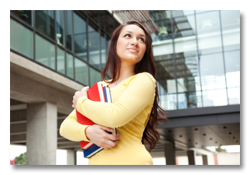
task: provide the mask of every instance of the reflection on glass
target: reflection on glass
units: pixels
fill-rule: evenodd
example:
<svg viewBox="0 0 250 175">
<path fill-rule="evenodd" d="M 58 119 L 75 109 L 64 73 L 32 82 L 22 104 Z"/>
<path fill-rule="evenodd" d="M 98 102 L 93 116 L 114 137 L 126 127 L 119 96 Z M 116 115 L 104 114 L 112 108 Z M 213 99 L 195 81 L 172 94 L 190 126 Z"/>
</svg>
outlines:
<svg viewBox="0 0 250 175">
<path fill-rule="evenodd" d="M 184 16 L 192 14 L 194 14 L 194 10 L 172 10 L 172 17 Z"/>
<path fill-rule="evenodd" d="M 32 11 L 30 10 L 11 10 L 11 12 L 10 10 L 11 14 L 17 17 L 23 21 L 30 25 L 33 25 L 32 20 Z"/>
<path fill-rule="evenodd" d="M 227 83 L 227 87 L 240 87 L 240 52 L 238 49 L 237 51 L 233 51 L 227 52 L 224 53 L 225 59 L 226 73 Z"/>
<path fill-rule="evenodd" d="M 75 54 L 77 55 L 86 61 L 87 61 L 87 45 L 86 28 L 86 22 L 76 14 L 74 13 L 73 12 L 74 16 L 74 48 Z"/>
<path fill-rule="evenodd" d="M 36 56 L 35 58 L 37 62 L 39 62 L 44 65 L 52 69 L 55 69 L 55 46 L 56 45 L 52 44 L 38 35 L 35 35 L 35 49 Z"/>
<path fill-rule="evenodd" d="M 178 17 L 173 19 L 173 24 L 174 28 L 173 30 L 174 36 L 173 34 L 174 38 L 175 38 L 191 36 L 195 36 L 195 20 L 193 15 L 189 16 Z M 193 37 L 194 39 L 196 38 L 194 37 Z"/>
<path fill-rule="evenodd" d="M 74 74 L 73 61 L 73 56 L 67 53 L 66 54 L 66 75 L 71 78 L 73 79 L 74 78 Z"/>
<path fill-rule="evenodd" d="M 59 11 L 58 9 L 56 12 L 56 36 L 57 44 L 62 45 L 64 45 L 64 14 L 62 10 Z"/>
<path fill-rule="evenodd" d="M 68 11 L 70 10 L 66 11 L 66 47 L 71 51 L 73 51 L 73 38 L 72 25 L 73 27 L 72 20 L 72 11 Z"/>
<path fill-rule="evenodd" d="M 35 15 L 36 23 L 35 21 L 36 29 L 40 31 L 52 39 L 55 39 L 55 34 L 54 17 L 54 11 L 52 10 L 37 10 L 35 11 Z"/>
<path fill-rule="evenodd" d="M 198 14 L 196 15 L 198 39 L 199 54 L 205 54 L 217 52 L 221 52 L 222 50 L 221 31 L 220 27 L 219 12 L 217 11 L 214 11 L 205 13 Z"/>
<path fill-rule="evenodd" d="M 57 48 L 57 71 L 63 74 L 65 74 L 65 59 L 64 56 L 65 58 L 64 51 L 58 47 Z"/>
<path fill-rule="evenodd" d="M 201 94 L 201 92 L 188 92 L 184 93 L 178 94 L 178 109 L 182 109 L 193 108 L 202 107 Z"/>
<path fill-rule="evenodd" d="M 159 106 L 165 110 L 173 110 L 177 109 L 177 99 L 176 94 L 168 94 L 165 88 L 165 87 L 162 86 L 162 83 L 158 83 L 157 81 L 157 85 L 159 94 L 160 102 Z"/>
<path fill-rule="evenodd" d="M 101 73 L 90 67 L 90 88 L 92 86 L 97 82 L 101 81 Z"/>
<path fill-rule="evenodd" d="M 180 37 L 174 39 L 175 49 L 175 57 L 178 58 L 192 56 L 196 56 L 197 54 L 197 48 L 195 32 L 194 20 L 194 16 L 193 15 L 188 17 L 182 17 L 187 19 L 187 21 L 182 23 L 177 23 L 177 25 L 175 25 L 176 37 Z M 173 20 L 176 21 L 177 17 Z"/>
<path fill-rule="evenodd" d="M 106 41 L 104 37 L 102 35 L 101 38 L 101 69 L 103 69 L 106 63 L 106 44 L 105 46 Z"/>
<path fill-rule="evenodd" d="M 212 11 L 214 10 L 195 10 L 196 14 L 199 13 L 207 12 Z"/>
<path fill-rule="evenodd" d="M 227 105 L 227 98 L 226 89 L 218 89 L 220 90 L 216 90 L 202 91 L 202 93 L 203 107 L 214 106 L 222 106 Z"/>
<path fill-rule="evenodd" d="M 236 88 L 229 88 L 228 91 L 229 104 L 231 105 L 234 104 L 240 104 L 240 87 Z"/>
<path fill-rule="evenodd" d="M 200 56 L 200 69 L 202 88 L 204 90 L 225 88 L 225 84 L 224 69 L 223 62 L 222 53 L 218 53 L 220 54 L 216 54 L 204 55 Z"/>
<path fill-rule="evenodd" d="M 163 43 L 155 42 L 152 43 L 153 50 L 153 53 L 155 61 L 157 61 L 169 59 L 173 59 L 174 57 L 173 49 L 173 45 L 171 40 L 168 40 Z"/>
<path fill-rule="evenodd" d="M 88 68 L 87 63 L 86 65 L 83 61 L 76 58 L 75 59 L 75 80 L 86 85 L 90 84 L 89 83 L 88 78 Z"/>
<path fill-rule="evenodd" d="M 189 58 L 177 59 L 176 62 L 176 68 L 177 86 L 178 92 L 183 92 L 200 90 L 201 89 L 200 84 L 200 79 L 198 65 L 198 58 L 196 57 L 187 57 Z"/>
<path fill-rule="evenodd" d="M 155 41 L 159 41 L 171 39 L 172 38 L 171 21 L 171 16 L 170 11 L 160 10 L 150 10 L 149 13 L 150 16 L 154 22 L 157 27 L 158 27 L 159 31 L 154 33 L 151 33 L 151 35 L 153 42 Z"/>
<path fill-rule="evenodd" d="M 110 44 L 110 39 L 112 39 L 108 36 L 110 35 L 106 35 L 106 60 L 108 57 L 108 52 Z"/>
<path fill-rule="evenodd" d="M 97 28 L 98 27 L 93 25 L 93 27 L 89 26 L 92 24 L 90 22 L 90 25 L 88 25 L 88 38 L 89 54 L 89 63 L 96 67 L 100 69 L 100 50 L 99 33 Z M 94 27 L 96 28 L 93 28 Z"/>
<path fill-rule="evenodd" d="M 11 19 L 10 20 L 10 48 L 28 57 L 33 59 L 33 32 L 21 25 L 15 21 Z"/>
<path fill-rule="evenodd" d="M 240 11 L 238 10 L 223 10 L 222 9 L 221 14 L 222 29 L 223 39 L 224 51 L 226 51 L 240 49 Z"/>
<path fill-rule="evenodd" d="M 175 80 L 174 65 L 174 61 L 172 60 L 168 60 L 166 61 L 159 61 L 155 62 L 156 69 L 157 71 L 156 78 L 159 83 L 165 91 L 167 93 L 176 93 L 176 85 Z"/>
</svg>

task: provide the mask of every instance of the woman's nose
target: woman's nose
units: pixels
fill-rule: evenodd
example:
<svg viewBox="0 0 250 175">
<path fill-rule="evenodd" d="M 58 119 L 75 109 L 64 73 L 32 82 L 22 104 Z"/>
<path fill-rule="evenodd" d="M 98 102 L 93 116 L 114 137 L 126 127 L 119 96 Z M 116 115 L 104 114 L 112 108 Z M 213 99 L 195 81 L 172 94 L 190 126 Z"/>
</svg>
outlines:
<svg viewBox="0 0 250 175">
<path fill-rule="evenodd" d="M 134 45 L 138 45 L 138 43 L 137 38 L 132 38 L 131 44 Z"/>
</svg>

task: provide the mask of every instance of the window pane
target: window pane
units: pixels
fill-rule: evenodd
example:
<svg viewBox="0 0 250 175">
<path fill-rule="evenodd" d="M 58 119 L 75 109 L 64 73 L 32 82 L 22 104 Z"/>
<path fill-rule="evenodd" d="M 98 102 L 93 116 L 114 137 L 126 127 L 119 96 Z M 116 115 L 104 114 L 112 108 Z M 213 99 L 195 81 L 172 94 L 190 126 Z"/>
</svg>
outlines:
<svg viewBox="0 0 250 175">
<path fill-rule="evenodd" d="M 109 38 L 106 39 L 106 48 L 107 50 L 106 55 L 106 59 L 108 56 L 108 52 L 110 44 L 110 40 L 111 38 L 107 36 L 109 35 L 105 35 Z"/>
<path fill-rule="evenodd" d="M 54 17 L 54 11 L 52 10 L 37 10 L 35 11 L 36 25 L 36 29 L 40 31 L 52 39 L 55 39 L 55 34 Z"/>
<path fill-rule="evenodd" d="M 58 47 L 57 48 L 57 71 L 63 74 L 65 74 L 65 58 L 64 51 Z"/>
<path fill-rule="evenodd" d="M 224 51 L 226 51 L 240 49 L 240 11 L 238 10 L 222 10 L 221 13 L 222 29 L 223 39 Z"/>
<path fill-rule="evenodd" d="M 66 12 L 66 46 L 69 50 L 73 52 L 73 39 L 72 26 L 73 28 L 72 19 L 72 11 L 68 10 Z"/>
<path fill-rule="evenodd" d="M 184 16 L 192 14 L 194 14 L 194 10 L 172 10 L 172 17 Z"/>
<path fill-rule="evenodd" d="M 202 88 L 204 90 L 225 88 L 225 84 L 224 69 L 223 62 L 222 53 L 218 53 L 220 54 L 216 54 L 204 55 L 200 56 L 200 69 Z"/>
<path fill-rule="evenodd" d="M 171 40 L 168 40 L 163 43 L 155 42 L 152 43 L 153 48 L 153 52 L 155 61 L 170 59 L 173 59 L 174 58 L 173 49 L 173 45 Z"/>
<path fill-rule="evenodd" d="M 57 44 L 62 45 L 64 45 L 64 14 L 62 10 L 59 11 L 58 9 L 56 12 L 56 23 L 57 21 L 56 26 L 57 24 L 56 34 Z"/>
<path fill-rule="evenodd" d="M 201 92 L 188 92 L 184 93 L 178 94 L 178 109 L 182 109 L 193 108 L 202 107 L 201 94 Z"/>
<path fill-rule="evenodd" d="M 177 109 L 177 98 L 175 93 L 171 94 L 167 93 L 166 88 L 162 86 L 162 82 L 160 83 L 157 82 L 157 85 L 159 94 L 160 102 L 159 106 L 165 110 L 173 110 Z"/>
<path fill-rule="evenodd" d="M 11 10 L 11 14 L 17 17 L 28 24 L 32 26 L 33 22 L 32 24 L 32 18 L 33 20 L 32 15 L 32 11 L 30 10 Z"/>
<path fill-rule="evenodd" d="M 101 73 L 97 71 L 90 67 L 90 87 L 91 87 L 97 82 L 101 81 Z"/>
<path fill-rule="evenodd" d="M 106 40 L 102 35 L 101 38 L 101 69 L 103 69 L 106 63 L 106 58 L 107 60 L 106 55 Z"/>
<path fill-rule="evenodd" d="M 75 54 L 86 61 L 87 61 L 87 45 L 86 28 L 86 22 L 76 14 L 74 12 L 74 48 Z"/>
<path fill-rule="evenodd" d="M 101 69 L 100 60 L 100 42 L 99 36 L 100 36 L 98 31 L 98 27 L 93 24 L 90 22 L 88 26 L 88 34 L 89 56 L 89 63 L 95 67 L 99 69 Z"/>
<path fill-rule="evenodd" d="M 218 89 L 220 90 L 216 90 L 202 91 L 202 93 L 203 107 L 212 106 L 220 106 L 227 105 L 227 97 L 226 90 L 224 89 Z"/>
<path fill-rule="evenodd" d="M 174 61 L 172 60 L 169 60 L 165 61 L 159 61 L 155 62 L 156 69 L 157 71 L 156 78 L 158 82 L 162 87 L 165 91 L 167 93 L 176 93 L 176 85 L 175 78 L 174 65 Z"/>
<path fill-rule="evenodd" d="M 75 80 L 86 85 L 90 84 L 89 83 L 88 78 L 88 68 L 87 63 L 86 65 L 83 61 L 76 58 L 75 59 Z"/>
<path fill-rule="evenodd" d="M 197 45 L 196 38 L 195 33 L 196 35 L 195 26 L 194 17 L 192 14 L 192 16 L 177 18 L 174 19 L 174 32 L 175 40 L 174 38 L 175 50 L 176 58 L 192 56 L 196 56 L 197 54 Z"/>
<path fill-rule="evenodd" d="M 196 33 L 195 28 L 196 30 L 195 25 L 195 19 L 193 15 L 189 16 L 178 17 L 173 19 L 174 31 L 174 38 L 185 37 L 190 36 L 195 36 Z M 195 42 L 196 40 L 196 38 L 194 37 Z M 187 40 L 189 39 L 188 37 Z"/>
<path fill-rule="evenodd" d="M 199 54 L 205 54 L 217 52 L 221 52 L 222 50 L 221 34 L 219 12 L 217 11 L 214 11 L 205 13 L 197 14 L 196 16 L 197 26 L 198 40 Z"/>
<path fill-rule="evenodd" d="M 15 21 L 11 19 L 10 20 L 10 48 L 16 51 L 21 53 L 29 58 L 32 58 L 33 60 L 33 32 L 21 25 Z"/>
<path fill-rule="evenodd" d="M 192 91 L 201 90 L 200 83 L 200 79 L 198 65 L 198 58 L 196 57 L 190 57 L 186 58 L 178 59 L 176 61 L 176 70 L 177 82 L 178 92 L 183 92 Z"/>
<path fill-rule="evenodd" d="M 227 87 L 240 87 L 240 52 L 239 50 L 237 51 L 225 52 L 224 54 L 225 58 L 226 72 L 227 83 Z"/>
<path fill-rule="evenodd" d="M 149 13 L 150 16 L 159 30 L 158 32 L 151 33 L 152 40 L 155 41 L 159 41 L 172 39 L 171 21 L 171 16 L 170 11 L 164 10 L 150 10 Z"/>
<path fill-rule="evenodd" d="M 229 88 L 228 91 L 229 104 L 240 104 L 240 87 L 236 88 Z"/>
<path fill-rule="evenodd" d="M 197 15 L 197 13 L 202 13 L 212 11 L 214 10 L 195 10 Z"/>
<path fill-rule="evenodd" d="M 55 69 L 55 46 L 56 45 L 52 44 L 43 38 L 38 35 L 36 35 L 35 40 L 36 53 L 36 57 L 35 59 L 42 64 L 52 69 Z"/>
<path fill-rule="evenodd" d="M 73 70 L 74 72 L 73 67 L 73 56 L 67 53 L 66 54 L 66 70 L 67 74 L 66 75 L 71 78 L 73 79 L 74 78 L 74 74 Z"/>
</svg>

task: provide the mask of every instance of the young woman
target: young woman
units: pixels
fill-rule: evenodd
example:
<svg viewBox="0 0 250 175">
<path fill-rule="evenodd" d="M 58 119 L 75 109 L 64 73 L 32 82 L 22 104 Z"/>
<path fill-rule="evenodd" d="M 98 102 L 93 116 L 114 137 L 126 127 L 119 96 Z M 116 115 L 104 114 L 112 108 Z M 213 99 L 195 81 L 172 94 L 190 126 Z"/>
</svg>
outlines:
<svg viewBox="0 0 250 175">
<path fill-rule="evenodd" d="M 126 24 L 118 26 L 113 33 L 111 38 L 107 62 L 105 67 L 102 72 L 101 76 L 104 81 L 98 82 L 111 88 L 112 103 L 102 103 L 89 100 L 86 93 L 88 87 L 76 92 L 73 98 L 73 103 L 72 107 L 76 109 L 85 116 L 92 120 L 97 125 L 89 126 L 79 124 L 76 119 L 76 114 L 75 110 L 62 122 L 60 129 L 60 135 L 72 141 L 82 141 L 80 140 L 90 141 L 105 149 L 93 156 L 89 160 L 89 165 L 151 165 L 153 164 L 151 155 L 149 153 L 155 146 L 159 139 L 159 133 L 156 128 L 160 120 L 166 120 L 163 113 L 165 111 L 158 106 L 159 98 L 155 77 L 156 72 L 154 62 L 152 47 L 152 40 L 150 35 L 143 25 L 136 21 L 128 21 Z M 107 134 L 106 130 L 112 132 L 113 128 L 117 128 L 118 135 Z M 110 80 L 105 79 L 107 72 L 112 79 Z M 148 143 L 148 148 L 143 144 Z"/>
</svg>

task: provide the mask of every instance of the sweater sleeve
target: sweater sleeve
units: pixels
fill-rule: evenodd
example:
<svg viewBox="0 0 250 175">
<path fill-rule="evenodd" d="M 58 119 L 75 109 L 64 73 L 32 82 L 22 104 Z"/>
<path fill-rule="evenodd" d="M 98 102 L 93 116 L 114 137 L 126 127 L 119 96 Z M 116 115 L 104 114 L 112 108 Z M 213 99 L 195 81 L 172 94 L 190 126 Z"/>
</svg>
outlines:
<svg viewBox="0 0 250 175">
<path fill-rule="evenodd" d="M 90 125 L 85 125 L 79 124 L 77 121 L 75 108 L 70 114 L 62 123 L 60 127 L 60 135 L 65 138 L 72 141 L 86 141 L 90 142 L 86 136 L 86 134 L 85 132 L 87 128 Z"/>
<path fill-rule="evenodd" d="M 107 103 L 92 101 L 85 97 L 81 97 L 78 99 L 76 109 L 85 116 L 92 120 L 94 122 L 98 124 L 103 126 L 115 128 L 120 127 L 126 124 L 139 114 L 147 105 L 151 104 L 154 99 L 155 93 L 156 82 L 154 78 L 151 74 L 147 73 L 139 73 L 131 79 L 128 84 L 127 88 L 120 97 L 115 103 Z"/>
</svg>

